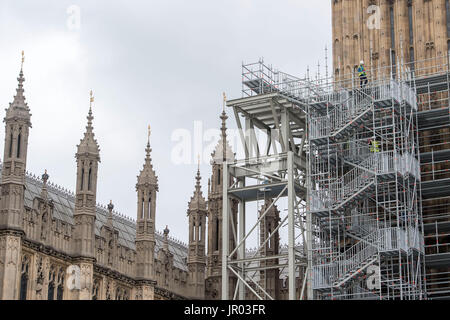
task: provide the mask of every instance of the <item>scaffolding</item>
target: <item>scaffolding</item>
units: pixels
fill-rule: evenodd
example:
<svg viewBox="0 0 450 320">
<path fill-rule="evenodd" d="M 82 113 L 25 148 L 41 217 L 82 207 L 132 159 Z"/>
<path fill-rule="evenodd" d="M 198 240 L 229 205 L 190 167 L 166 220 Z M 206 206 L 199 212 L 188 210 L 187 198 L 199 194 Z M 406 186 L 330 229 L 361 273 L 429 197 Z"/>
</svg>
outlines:
<svg viewBox="0 0 450 320">
<path fill-rule="evenodd" d="M 262 61 L 242 65 L 242 98 L 226 102 L 233 109 L 245 152 L 245 159 L 227 164 L 224 174 L 230 183 L 224 190 L 224 199 L 237 199 L 243 212 L 234 235 L 239 245 L 224 252 L 223 274 L 232 273 L 240 279 L 233 298 L 248 298 L 247 290 L 258 299 L 274 299 L 267 291 L 264 270 L 278 269 L 280 275 L 288 269 L 289 299 L 445 299 L 450 297 L 450 123 L 449 91 L 450 87 L 449 56 L 405 64 L 399 58 L 395 64 L 383 68 L 367 67 L 370 82 L 362 87 L 358 77 L 336 73 L 330 78 L 303 79 L 273 69 Z M 286 226 L 289 231 L 287 250 L 267 253 L 264 246 L 277 231 L 261 237 L 261 224 L 267 211 L 260 210 L 256 225 L 249 230 L 241 222 L 245 220 L 245 204 L 262 198 L 271 200 L 274 205 L 282 196 L 288 199 L 288 214 L 281 218 L 278 230 Z M 249 256 L 245 249 L 246 239 L 256 228 L 260 236 L 259 248 Z M 254 132 L 255 127 L 267 133 L 267 144 L 263 150 Z M 240 119 L 245 118 L 245 131 Z"/>
<path fill-rule="evenodd" d="M 274 288 L 279 279 L 269 279 L 268 275 L 287 275 L 287 298 L 293 300 L 305 297 L 305 284 L 301 287 L 298 283 L 298 278 L 303 278 L 307 265 L 307 249 L 301 244 L 306 242 L 305 212 L 306 206 L 306 163 L 305 146 L 306 120 L 305 107 L 302 99 L 304 87 L 304 81 L 284 73 L 275 71 L 260 60 L 257 64 L 242 65 L 242 75 L 243 81 L 242 98 L 228 101 L 226 106 L 233 109 L 245 154 L 245 159 L 224 164 L 223 176 L 225 181 L 223 199 L 228 199 L 223 206 L 223 239 L 228 239 L 228 234 L 233 237 L 237 245 L 231 248 L 228 241 L 223 241 L 222 286 L 222 298 L 244 299 L 250 297 L 258 299 L 275 299 Z M 249 228 L 245 224 L 247 203 L 257 203 L 256 223 Z M 236 231 L 229 211 L 231 199 L 237 200 L 239 204 L 238 220 Z M 285 250 L 271 248 L 272 243 L 278 244 L 279 234 L 285 231 L 287 235 L 287 246 Z M 233 296 L 229 296 L 230 290 L 228 280 L 230 273 L 239 279 Z M 256 231 L 258 240 L 258 249 L 247 252 L 249 239 Z M 267 227 L 266 220 L 273 207 L 278 205 L 279 218 L 272 216 L 273 225 Z M 262 145 L 262 139 L 257 139 L 256 129 L 264 134 L 266 145 Z M 286 210 L 281 208 L 283 198 L 288 200 Z M 245 128 L 242 124 L 241 117 L 245 122 Z M 273 288 L 267 288 L 270 282 Z"/>
<path fill-rule="evenodd" d="M 415 88 L 398 79 L 378 77 L 363 87 L 353 81 L 339 81 L 332 84 L 333 89 L 327 94 L 318 96 L 311 94 L 308 100 L 308 161 L 309 166 L 308 183 L 308 215 L 312 215 L 311 246 L 312 268 L 310 276 L 314 299 L 423 299 L 425 295 L 425 264 L 423 240 L 423 225 L 420 201 L 420 174 L 417 121 L 417 104 Z"/>
</svg>

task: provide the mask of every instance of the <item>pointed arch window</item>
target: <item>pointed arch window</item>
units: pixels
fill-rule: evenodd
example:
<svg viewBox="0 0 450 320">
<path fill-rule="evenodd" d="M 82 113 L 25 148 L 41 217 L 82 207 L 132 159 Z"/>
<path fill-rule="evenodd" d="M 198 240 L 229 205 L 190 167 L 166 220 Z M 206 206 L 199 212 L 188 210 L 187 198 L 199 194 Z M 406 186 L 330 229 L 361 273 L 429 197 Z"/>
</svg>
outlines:
<svg viewBox="0 0 450 320">
<path fill-rule="evenodd" d="M 198 241 L 201 242 L 202 240 L 202 224 L 200 221 L 198 228 Z"/>
<path fill-rule="evenodd" d="M 48 291 L 48 300 L 54 300 L 54 296 L 55 282 L 54 284 L 55 278 L 55 271 L 53 266 L 52 266 L 49 272 L 49 276 Z"/>
<path fill-rule="evenodd" d="M 215 249 L 216 251 L 219 250 L 219 222 L 218 218 L 216 218 L 215 239 Z"/>
<path fill-rule="evenodd" d="M 84 178 L 85 172 L 84 167 L 84 163 L 82 163 L 83 169 L 82 167 L 81 173 L 81 177 L 80 190 L 83 190 L 84 188 Z"/>
<path fill-rule="evenodd" d="M 222 184 L 221 183 L 221 171 L 222 170 L 218 169 L 217 184 L 218 185 Z"/>
<path fill-rule="evenodd" d="M 27 292 L 29 276 L 28 274 L 29 270 L 29 260 L 27 256 L 26 255 L 23 259 L 22 266 L 20 282 L 20 294 L 19 299 L 22 300 L 27 300 Z"/>
<path fill-rule="evenodd" d="M 272 233 L 271 228 L 272 230 L 270 223 L 268 227 L 268 233 L 267 235 L 269 238 L 270 236 L 269 245 L 269 249 L 272 249 L 273 247 L 273 237 L 270 237 L 271 236 L 271 231 Z"/>
<path fill-rule="evenodd" d="M 16 157 L 20 159 L 21 153 L 22 134 L 20 130 L 17 141 L 17 148 Z"/>
<path fill-rule="evenodd" d="M 141 211 L 141 217 L 142 219 L 145 218 L 145 204 L 144 191 L 142 191 L 142 195 L 141 208 L 142 206 Z"/>
<path fill-rule="evenodd" d="M 198 230 L 197 223 L 197 219 L 195 219 L 194 224 L 194 241 L 198 241 Z"/>
<path fill-rule="evenodd" d="M 120 288 L 118 288 L 116 292 L 116 295 L 115 300 L 123 300 L 122 297 L 122 289 Z"/>
<path fill-rule="evenodd" d="M 153 218 L 151 216 L 151 206 L 152 198 L 151 194 L 149 195 L 148 204 L 147 215 L 148 219 L 149 219 Z"/>
<path fill-rule="evenodd" d="M 98 300 L 99 296 L 99 280 L 96 279 L 95 278 L 93 287 L 92 292 L 93 290 L 92 295 L 92 300 Z"/>
<path fill-rule="evenodd" d="M 450 37 L 450 1 L 448 0 L 445 1 L 446 15 L 446 21 L 447 37 Z"/>
<path fill-rule="evenodd" d="M 48 289 L 48 300 L 54 300 L 54 284 L 52 281 L 50 284 L 49 282 Z"/>
<path fill-rule="evenodd" d="M 65 272 L 63 268 L 60 268 L 58 274 L 58 282 L 56 295 L 56 299 L 59 300 L 63 300 L 64 286 L 64 278 L 65 280 L 64 274 Z"/>
<path fill-rule="evenodd" d="M 88 190 L 91 191 L 92 177 L 92 163 L 90 163 L 90 165 L 88 175 Z"/>
<path fill-rule="evenodd" d="M 411 46 L 413 45 L 414 41 L 414 36 L 413 15 L 413 11 L 412 2 L 410 3 L 408 3 L 408 16 L 409 38 L 409 42 Z M 448 0 L 445 1 L 448 2 Z"/>
<path fill-rule="evenodd" d="M 9 145 L 9 156 L 11 159 L 12 155 L 13 139 L 13 135 L 12 131 L 13 129 L 11 128 L 10 138 Z"/>
<path fill-rule="evenodd" d="M 395 49 L 395 41 L 396 43 L 395 34 L 395 21 L 394 10 L 394 6 L 395 5 L 391 4 L 389 9 L 390 27 L 391 44 L 391 48 L 394 49 Z"/>
<path fill-rule="evenodd" d="M 57 289 L 57 300 L 63 300 L 63 286 L 64 285 L 60 284 Z"/>
<path fill-rule="evenodd" d="M 21 276 L 20 294 L 20 300 L 27 300 L 27 294 L 28 278 L 28 274 L 24 274 L 24 272 Z"/>
</svg>

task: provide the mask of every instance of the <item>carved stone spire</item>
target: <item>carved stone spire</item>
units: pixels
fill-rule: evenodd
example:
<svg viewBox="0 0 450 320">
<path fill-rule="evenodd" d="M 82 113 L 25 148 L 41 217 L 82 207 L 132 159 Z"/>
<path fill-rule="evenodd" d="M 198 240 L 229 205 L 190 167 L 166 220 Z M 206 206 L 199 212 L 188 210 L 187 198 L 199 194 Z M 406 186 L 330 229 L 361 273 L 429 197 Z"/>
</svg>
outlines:
<svg viewBox="0 0 450 320">
<path fill-rule="evenodd" d="M 26 169 L 28 146 L 29 130 L 31 127 L 31 117 L 30 110 L 25 100 L 23 84 L 25 80 L 23 73 L 23 66 L 24 56 L 22 51 L 22 65 L 18 79 L 18 86 L 13 101 L 6 110 L 6 115 L 4 119 L 5 127 L 5 135 L 3 159 L 3 168 L 1 173 L 2 177 L 1 182 L 2 198 L 0 210 L 0 225 L 9 229 L 23 230 L 22 222 L 22 217 L 25 211 L 24 206 L 24 200 Z"/>
<path fill-rule="evenodd" d="M 144 164 L 143 169 L 138 177 L 138 185 L 141 184 L 148 184 L 156 186 L 156 190 L 158 190 L 158 179 L 152 165 L 151 152 L 152 150 L 150 146 L 150 141 L 151 129 L 149 125 L 148 130 L 148 140 L 147 145 L 145 151 L 146 151 L 146 155 Z"/>
<path fill-rule="evenodd" d="M 23 70 L 24 57 L 24 53 L 22 50 L 22 62 L 20 71 L 19 76 L 17 79 L 18 81 L 18 86 L 16 90 L 16 95 L 15 95 L 12 103 L 10 103 L 10 112 L 14 109 L 22 109 L 21 111 L 23 111 L 25 116 L 26 114 L 29 110 L 28 106 L 25 100 L 23 84 L 25 80 Z M 19 112 L 19 110 L 14 111 Z"/>
<path fill-rule="evenodd" d="M 200 299 L 204 298 L 206 258 L 205 254 L 206 242 L 205 238 L 206 230 L 207 204 L 205 199 L 202 194 L 201 187 L 200 162 L 200 157 L 196 177 L 195 176 L 196 181 L 194 193 L 189 203 L 187 214 L 189 218 L 189 249 L 187 262 L 189 271 L 189 277 L 188 286 L 190 290 L 190 294 L 191 298 Z"/>
<path fill-rule="evenodd" d="M 90 106 L 87 118 L 87 122 L 86 131 L 83 138 L 78 146 L 77 154 L 80 155 L 84 154 L 85 155 L 90 155 L 95 157 L 100 162 L 99 152 L 100 154 L 100 149 L 94 134 L 93 129 L 92 123 L 94 118 L 92 111 L 92 104 L 94 100 L 93 94 L 91 89 L 90 94 Z"/>
<path fill-rule="evenodd" d="M 225 93 L 222 95 L 224 96 L 223 107 L 222 113 L 220 117 L 222 121 L 221 130 L 221 134 L 223 142 L 224 141 L 226 141 L 226 131 L 227 129 L 226 125 L 226 121 L 228 118 L 228 117 L 225 111 L 226 97 Z"/>
<path fill-rule="evenodd" d="M 74 298 L 81 300 L 91 300 L 93 280 L 93 261 L 95 261 L 95 235 L 96 205 L 98 166 L 100 159 L 100 148 L 94 136 L 92 122 L 93 118 L 92 111 L 92 105 L 94 98 L 91 90 L 90 95 L 90 106 L 87 118 L 87 122 L 86 131 L 77 148 L 76 159 L 77 165 L 76 188 L 74 218 L 75 229 L 73 238 L 74 242 L 74 252 L 76 264 L 78 264 L 81 270 L 85 270 L 85 275 L 86 286 L 79 291 L 77 291 Z"/>
<path fill-rule="evenodd" d="M 194 210 L 198 209 L 199 210 L 206 210 L 206 201 L 202 194 L 201 187 L 201 179 L 200 168 L 198 164 L 198 168 L 196 178 L 195 176 L 196 181 L 194 193 L 190 200 L 189 205 L 188 214 Z"/>
<path fill-rule="evenodd" d="M 226 161 L 232 161 L 235 159 L 235 155 L 232 150 L 232 149 L 227 140 L 227 132 L 226 121 L 228 117 L 225 111 L 226 96 L 224 92 L 224 98 L 222 112 L 220 116 L 221 122 L 221 137 L 219 141 L 212 154 L 212 163 L 221 164 Z"/>
<path fill-rule="evenodd" d="M 137 179 L 136 189 L 137 193 L 137 205 L 136 240 L 135 238 L 137 258 L 136 256 L 137 278 L 144 280 L 153 280 L 155 275 L 154 268 L 154 264 L 155 246 L 156 242 L 155 237 L 156 199 L 158 190 L 158 179 L 153 168 L 151 161 L 151 155 L 150 138 L 151 130 L 149 125 L 148 132 L 148 140 L 146 148 L 146 155 L 144 165 Z"/>
</svg>

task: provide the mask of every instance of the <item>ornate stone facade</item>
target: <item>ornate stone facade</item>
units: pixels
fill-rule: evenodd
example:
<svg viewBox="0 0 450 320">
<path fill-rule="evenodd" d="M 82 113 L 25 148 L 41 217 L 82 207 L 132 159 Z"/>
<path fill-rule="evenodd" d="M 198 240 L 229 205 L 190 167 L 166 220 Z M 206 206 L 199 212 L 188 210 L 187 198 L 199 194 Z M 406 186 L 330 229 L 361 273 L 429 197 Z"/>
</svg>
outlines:
<svg viewBox="0 0 450 320">
<path fill-rule="evenodd" d="M 187 264 L 188 246 L 170 237 L 166 229 L 164 236 L 155 230 L 157 178 L 151 163 L 150 138 L 147 146 L 144 167 L 140 173 L 136 187 L 138 199 L 136 222 L 115 213 L 112 201 L 107 207 L 96 204 L 98 164 L 100 160 L 100 148 L 94 136 L 92 104 L 94 99 L 91 94 L 91 106 L 88 113 L 86 130 L 75 155 L 77 165 L 76 190 L 74 194 L 49 182 L 50 175 L 46 171 L 40 179 L 26 172 L 27 149 L 31 114 L 25 99 L 23 85 L 25 80 L 22 69 L 19 75 L 17 93 L 6 112 L 5 123 L 5 134 L 4 161 L 1 165 L 2 173 L 0 207 L 0 299 L 55 300 L 71 299 L 90 300 L 129 300 L 204 298 L 204 294 L 188 284 L 188 280 L 199 275 L 191 275 Z"/>
</svg>

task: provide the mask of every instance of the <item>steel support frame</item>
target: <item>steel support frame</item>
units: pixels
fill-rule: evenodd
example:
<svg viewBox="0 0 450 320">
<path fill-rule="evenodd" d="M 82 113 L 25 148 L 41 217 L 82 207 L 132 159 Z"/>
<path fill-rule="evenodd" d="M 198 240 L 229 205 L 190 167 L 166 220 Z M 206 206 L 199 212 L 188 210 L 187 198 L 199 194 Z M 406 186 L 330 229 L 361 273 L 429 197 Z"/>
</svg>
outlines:
<svg viewBox="0 0 450 320">
<path fill-rule="evenodd" d="M 223 207 L 222 280 L 222 299 L 229 300 L 231 290 L 229 280 L 231 274 L 237 275 L 238 279 L 237 297 L 245 300 L 247 288 L 255 294 L 251 288 L 256 288 L 263 292 L 263 296 L 259 295 L 255 297 L 262 299 L 266 298 L 273 299 L 254 279 L 258 270 L 282 269 L 287 266 L 289 299 L 293 300 L 297 299 L 296 276 L 296 267 L 302 264 L 302 250 L 300 254 L 296 249 L 296 234 L 299 234 L 299 226 L 297 220 L 303 221 L 303 216 L 295 217 L 304 211 L 299 207 L 303 201 L 296 198 L 305 199 L 304 191 L 296 181 L 295 171 L 304 170 L 298 167 L 299 160 L 295 161 L 296 155 L 291 150 L 287 154 L 278 155 L 278 159 L 270 157 L 258 158 L 262 162 L 269 159 L 273 161 L 273 168 L 282 170 L 255 173 L 252 169 L 253 164 L 247 169 L 245 163 L 248 159 L 240 163 L 225 163 L 223 171 L 224 186 L 223 195 L 224 203 Z M 233 193 L 238 187 L 241 192 L 252 189 L 254 185 L 244 185 L 245 178 L 253 179 L 257 175 L 264 178 L 279 177 L 280 180 L 277 185 L 282 184 L 284 186 L 267 209 L 262 213 L 257 221 L 250 229 L 246 229 L 245 220 L 245 204 L 250 201 L 244 197 L 238 197 Z M 264 242 L 260 244 L 254 256 L 245 257 L 246 242 L 251 233 L 255 231 L 265 215 L 278 200 L 287 196 L 287 216 L 281 222 L 271 235 L 266 238 Z M 279 259 L 280 255 L 274 256 L 258 256 L 258 252 L 282 227 L 287 227 L 288 231 L 287 256 L 287 263 L 282 263 Z M 229 248 L 229 242 L 230 222 L 230 214 L 229 203 L 232 198 L 239 200 L 238 227 L 238 240 L 235 248 Z M 260 266 L 261 262 L 273 259 L 278 259 L 278 265 Z M 229 181 L 232 181 L 239 178 L 239 183 L 234 187 L 229 185 Z M 249 266 L 250 262 L 255 264 L 250 270 Z M 235 173 L 239 173 L 237 178 Z"/>
<path fill-rule="evenodd" d="M 245 159 L 231 163 L 224 164 L 223 179 L 228 183 L 223 185 L 223 199 L 227 199 L 223 206 L 223 233 L 222 298 L 226 300 L 230 298 L 245 299 L 247 289 L 253 293 L 249 286 L 257 287 L 263 293 L 255 297 L 273 299 L 270 295 L 254 281 L 255 272 L 249 272 L 255 270 L 266 270 L 273 269 L 274 265 L 266 266 L 260 263 L 274 258 L 278 263 L 278 268 L 281 272 L 287 265 L 289 299 L 295 300 L 297 291 L 296 284 L 296 268 L 305 264 L 307 249 L 299 253 L 296 249 L 296 240 L 301 236 L 304 243 L 306 228 L 303 221 L 307 219 L 303 215 L 306 209 L 305 171 L 307 167 L 304 150 L 305 146 L 306 116 L 300 104 L 288 97 L 274 93 L 267 94 L 261 91 L 262 95 L 227 101 L 227 106 L 232 108 L 235 116 L 240 138 L 244 149 Z M 249 192 L 260 186 L 261 180 L 270 180 L 274 184 L 264 185 L 270 188 L 280 188 L 278 193 L 269 198 L 277 202 L 279 198 L 287 198 L 287 214 L 272 234 L 260 240 L 259 247 L 253 256 L 246 256 L 247 242 L 248 235 L 257 229 L 258 223 L 250 228 L 245 227 L 246 213 L 246 204 L 256 200 L 237 196 L 236 192 Z M 266 257 L 258 252 L 281 228 L 287 228 L 288 235 L 286 257 L 283 262 L 275 257 Z M 238 222 L 238 236 L 236 248 L 230 248 L 226 240 L 230 233 L 229 206 L 231 198 L 237 199 L 239 203 Z M 264 131 L 267 137 L 267 145 L 263 148 L 255 133 L 255 128 Z M 238 277 L 238 284 L 233 294 L 229 287 L 229 277 L 231 273 Z M 247 260 L 251 260 L 251 269 Z"/>
</svg>

